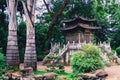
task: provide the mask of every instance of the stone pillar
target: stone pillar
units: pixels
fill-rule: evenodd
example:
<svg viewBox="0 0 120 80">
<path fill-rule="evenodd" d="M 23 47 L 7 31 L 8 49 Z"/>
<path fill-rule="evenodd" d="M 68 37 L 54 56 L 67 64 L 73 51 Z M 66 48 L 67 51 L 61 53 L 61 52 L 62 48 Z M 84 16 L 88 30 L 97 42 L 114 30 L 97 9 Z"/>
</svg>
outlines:
<svg viewBox="0 0 120 80">
<path fill-rule="evenodd" d="M 69 56 L 68 59 L 68 65 L 70 65 L 71 55 L 71 51 L 69 51 L 68 56 Z"/>
<path fill-rule="evenodd" d="M 68 64 L 69 57 L 69 53 L 70 52 L 66 53 L 66 62 L 68 66 L 69 62 Z"/>
<path fill-rule="evenodd" d="M 66 53 L 65 55 L 64 53 L 63 58 L 64 65 L 66 65 Z"/>
</svg>

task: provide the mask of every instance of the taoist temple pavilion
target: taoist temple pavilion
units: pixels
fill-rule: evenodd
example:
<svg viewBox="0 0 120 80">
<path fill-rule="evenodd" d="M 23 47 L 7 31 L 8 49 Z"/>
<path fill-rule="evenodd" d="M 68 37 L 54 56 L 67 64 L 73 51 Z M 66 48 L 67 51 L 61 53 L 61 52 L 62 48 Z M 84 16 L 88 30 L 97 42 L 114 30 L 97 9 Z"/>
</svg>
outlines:
<svg viewBox="0 0 120 80">
<path fill-rule="evenodd" d="M 88 19 L 78 16 L 80 17 L 77 17 L 73 19 L 67 20 L 63 20 L 62 22 L 64 27 L 60 29 L 60 30 L 64 32 L 66 36 L 66 42 L 70 41 L 68 42 L 72 43 L 74 41 L 76 43 L 78 43 L 80 40 L 81 43 L 85 41 L 87 42 L 85 43 L 93 42 L 94 37 L 93 34 L 94 31 L 101 29 L 102 28 L 98 27 L 96 19 Z"/>
</svg>

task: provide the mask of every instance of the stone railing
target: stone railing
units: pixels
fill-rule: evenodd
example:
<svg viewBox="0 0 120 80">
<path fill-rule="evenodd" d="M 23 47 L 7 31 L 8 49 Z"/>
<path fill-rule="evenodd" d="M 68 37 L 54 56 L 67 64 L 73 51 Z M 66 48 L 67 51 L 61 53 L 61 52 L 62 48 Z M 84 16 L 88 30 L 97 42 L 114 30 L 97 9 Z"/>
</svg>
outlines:
<svg viewBox="0 0 120 80">
<path fill-rule="evenodd" d="M 58 44 L 55 43 L 54 45 L 52 44 L 51 43 L 51 48 L 49 54 L 48 54 L 44 57 L 43 61 L 45 61 L 47 57 L 48 56 L 55 53 L 56 49 L 60 48 L 60 43 Z"/>
<path fill-rule="evenodd" d="M 56 42 L 53 46 L 51 43 L 51 48 L 49 54 L 51 54 L 55 52 L 56 50 L 56 49 L 60 48 L 60 43 L 56 44 Z"/>
<path fill-rule="evenodd" d="M 68 50 L 69 46 L 69 42 L 65 45 L 64 46 L 62 49 L 59 49 L 59 55 L 61 56 Z"/>
<path fill-rule="evenodd" d="M 57 53 L 61 56 L 69 49 L 75 49 L 80 50 L 82 46 L 82 45 L 86 43 L 86 41 L 85 41 L 82 43 L 80 43 L 80 41 L 77 43 L 76 44 L 74 40 L 73 43 L 69 43 L 69 41 L 66 45 L 65 44 L 61 50 L 60 43 L 58 44 L 52 45 L 50 51 L 51 52 L 47 55 L 52 54 L 54 54 L 54 52 L 57 51 L 55 50 L 59 48 L 59 53 Z M 92 44 L 92 42 L 89 43 Z"/>
<path fill-rule="evenodd" d="M 86 42 L 85 40 L 83 43 L 80 43 L 80 41 L 77 43 L 76 44 L 73 40 L 73 43 L 69 43 L 69 42 L 65 45 L 62 47 L 61 48 L 60 44 L 61 43 L 57 44 L 52 45 L 51 43 L 51 48 L 49 53 L 44 59 L 51 54 L 54 54 L 57 49 L 59 49 L 58 55 L 62 56 L 69 50 L 81 50 L 82 46 L 87 43 Z M 111 53 L 111 48 L 109 43 L 103 42 L 102 44 L 100 41 L 100 45 L 99 43 L 97 46 L 105 51 L 105 53 L 102 53 L 101 56 L 105 61 L 108 61 L 108 56 L 106 55 Z M 94 44 L 91 42 L 88 43 L 91 44 L 95 45 L 97 44 Z M 117 56 L 112 55 L 115 57 Z"/>
</svg>

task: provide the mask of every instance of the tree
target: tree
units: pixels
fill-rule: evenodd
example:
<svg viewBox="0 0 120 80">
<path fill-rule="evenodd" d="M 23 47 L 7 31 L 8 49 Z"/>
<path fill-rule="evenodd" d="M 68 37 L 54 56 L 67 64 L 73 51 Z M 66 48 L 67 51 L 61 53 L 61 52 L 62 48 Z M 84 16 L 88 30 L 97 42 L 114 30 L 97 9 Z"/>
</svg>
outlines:
<svg viewBox="0 0 120 80">
<path fill-rule="evenodd" d="M 111 38 L 111 45 L 112 49 L 117 49 L 115 48 L 120 47 L 120 38 L 119 37 L 120 29 L 116 30 L 113 34 Z"/>
<path fill-rule="evenodd" d="M 7 6 L 9 13 L 9 20 L 8 31 L 9 29 L 8 34 L 7 48 L 6 53 L 6 63 L 11 66 L 18 67 L 19 65 L 19 53 L 18 49 L 17 36 L 17 29 L 16 20 L 16 16 L 17 6 L 18 0 L 6 0 L 7 4 Z"/>
<path fill-rule="evenodd" d="M 28 0 L 24 1 L 22 0 L 23 7 L 26 19 L 27 32 L 26 33 L 26 46 L 24 60 L 24 66 L 27 67 L 31 67 L 35 70 L 36 70 L 37 64 L 36 50 L 35 41 L 35 37 L 34 22 L 34 14 L 35 0 Z"/>
<path fill-rule="evenodd" d="M 48 32 L 47 35 L 47 39 L 51 39 L 51 35 L 55 25 L 56 25 L 57 22 L 59 17 L 62 13 L 67 4 L 68 4 L 69 0 L 64 0 L 63 4 L 62 4 L 57 13 L 53 14 L 55 15 L 53 17 L 52 15 L 47 4 L 46 4 L 45 0 L 43 0 L 45 4 L 48 11 L 48 14 L 49 12 L 52 18 L 52 20 L 49 26 Z"/>
</svg>

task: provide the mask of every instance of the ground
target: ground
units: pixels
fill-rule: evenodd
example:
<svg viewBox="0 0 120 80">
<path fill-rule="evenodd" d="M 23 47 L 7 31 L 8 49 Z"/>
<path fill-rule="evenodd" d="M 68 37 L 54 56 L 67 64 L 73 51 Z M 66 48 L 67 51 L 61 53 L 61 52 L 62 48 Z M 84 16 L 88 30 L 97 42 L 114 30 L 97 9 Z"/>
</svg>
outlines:
<svg viewBox="0 0 120 80">
<path fill-rule="evenodd" d="M 110 67 L 106 67 L 105 70 L 108 74 L 107 80 L 120 80 L 120 66 L 112 66 Z"/>
<path fill-rule="evenodd" d="M 106 67 L 105 70 L 108 74 L 108 76 L 106 80 L 120 80 L 120 65 L 113 65 L 115 66 Z M 38 62 L 38 70 L 43 70 L 43 72 L 46 68 L 46 66 L 43 66 L 41 62 Z M 69 73 L 73 72 L 72 71 L 72 70 L 70 66 L 65 66 L 65 71 Z"/>
<path fill-rule="evenodd" d="M 107 76 L 106 80 L 120 80 L 120 65 L 112 65 L 114 66 L 107 67 L 104 69 L 108 74 L 108 78 Z M 44 71 L 46 68 L 46 66 L 42 65 L 42 62 L 38 62 L 37 69 L 41 71 Z M 65 72 L 72 73 L 72 70 L 70 66 L 65 66 Z"/>
</svg>

